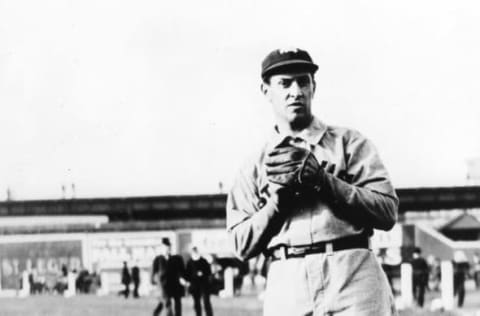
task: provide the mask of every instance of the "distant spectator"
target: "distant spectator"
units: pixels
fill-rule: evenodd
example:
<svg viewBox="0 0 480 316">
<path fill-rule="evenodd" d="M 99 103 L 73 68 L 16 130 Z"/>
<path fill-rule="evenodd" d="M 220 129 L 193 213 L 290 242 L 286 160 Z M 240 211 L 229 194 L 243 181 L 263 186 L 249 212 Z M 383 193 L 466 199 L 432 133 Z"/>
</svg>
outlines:
<svg viewBox="0 0 480 316">
<path fill-rule="evenodd" d="M 476 288 L 479 289 L 480 287 L 480 257 L 478 253 L 475 253 L 473 257 L 473 274 Z"/>
<path fill-rule="evenodd" d="M 132 266 L 131 277 L 132 275 L 132 281 L 134 286 L 133 293 L 133 297 L 138 299 L 139 295 L 138 291 L 141 280 L 140 279 L 140 270 L 137 264 L 135 264 L 133 268 Z"/>
<path fill-rule="evenodd" d="M 79 272 L 75 282 L 76 284 L 76 288 L 77 292 L 86 294 L 89 292 L 89 288 L 91 284 L 90 274 L 89 274 L 88 270 L 84 269 Z"/>
<path fill-rule="evenodd" d="M 126 297 L 124 298 L 128 298 L 129 294 L 129 286 L 131 282 L 131 277 L 128 266 L 126 261 L 124 261 L 123 264 L 123 266 L 121 278 L 121 282 L 124 286 L 125 287 L 123 291 L 121 293 Z"/>
<path fill-rule="evenodd" d="M 454 254 L 454 258 L 453 262 L 454 266 L 454 295 L 458 296 L 457 306 L 462 307 L 464 302 L 465 294 L 465 282 L 470 270 L 470 265 L 466 256 L 463 251 L 456 251 Z"/>
<path fill-rule="evenodd" d="M 56 293 L 62 295 L 67 288 L 68 286 L 68 279 L 67 281 L 68 270 L 66 266 L 62 265 L 58 272 L 58 273 L 54 278 L 50 288 L 52 290 Z"/>
<path fill-rule="evenodd" d="M 393 292 L 393 282 L 392 271 L 392 267 L 387 261 L 387 257 L 386 248 L 380 248 L 379 250 L 378 248 L 377 258 L 387 278 L 389 284 Z"/>
<path fill-rule="evenodd" d="M 66 265 L 64 264 L 62 264 L 61 271 L 63 276 L 66 277 L 67 277 L 68 273 L 68 269 Z"/>
<path fill-rule="evenodd" d="M 220 291 L 224 288 L 224 285 L 223 270 L 221 265 L 215 257 L 211 257 L 210 263 L 211 265 L 211 274 L 212 272 L 210 283 L 210 293 L 212 294 L 216 294 L 218 295 Z"/>
<path fill-rule="evenodd" d="M 201 303 L 202 301 L 206 316 L 212 316 L 213 314 L 210 298 L 210 286 L 211 268 L 209 263 L 199 253 L 197 247 L 192 247 L 191 252 L 191 256 L 186 265 L 186 276 L 189 283 L 190 283 L 189 290 L 192 295 L 194 302 L 194 308 L 196 316 L 202 316 L 202 311 Z"/>
<path fill-rule="evenodd" d="M 31 295 L 34 294 L 34 276 L 33 271 L 29 271 L 28 276 L 28 280 L 30 288 L 30 293 Z"/>
<path fill-rule="evenodd" d="M 179 255 L 172 254 L 171 244 L 169 238 L 162 238 L 161 245 L 161 254 L 155 257 L 152 265 L 151 282 L 158 285 L 161 293 L 159 299 L 159 301 L 153 313 L 154 316 L 160 315 L 164 307 L 166 311 L 167 315 L 181 316 L 182 312 L 182 306 L 181 299 L 184 294 L 185 276 L 185 268 L 183 258 Z M 172 307 L 172 300 L 173 302 L 173 310 Z"/>
<path fill-rule="evenodd" d="M 31 294 L 40 294 L 46 292 L 45 277 L 39 275 L 37 269 L 33 269 L 29 275 L 30 291 Z"/>
<path fill-rule="evenodd" d="M 235 295 L 241 295 L 243 286 L 244 277 L 249 274 L 249 267 L 248 262 L 244 261 L 240 261 L 238 260 L 235 267 L 233 267 L 234 279 L 233 278 L 234 291 Z"/>
<path fill-rule="evenodd" d="M 96 294 L 101 285 L 100 275 L 94 270 L 90 275 L 91 282 L 89 290 L 89 294 L 90 293 Z"/>
<path fill-rule="evenodd" d="M 417 247 L 413 253 L 413 258 L 411 262 L 413 273 L 413 293 L 415 300 L 420 307 L 423 307 L 424 301 L 425 290 L 428 284 L 429 272 L 429 268 L 427 263 L 425 259 L 421 255 L 421 249 Z"/>
<path fill-rule="evenodd" d="M 434 256 L 432 255 L 431 255 L 427 257 L 427 262 L 429 266 L 429 281 L 428 288 L 432 291 L 438 291 L 440 288 L 440 279 L 441 267 L 440 260 Z"/>
</svg>

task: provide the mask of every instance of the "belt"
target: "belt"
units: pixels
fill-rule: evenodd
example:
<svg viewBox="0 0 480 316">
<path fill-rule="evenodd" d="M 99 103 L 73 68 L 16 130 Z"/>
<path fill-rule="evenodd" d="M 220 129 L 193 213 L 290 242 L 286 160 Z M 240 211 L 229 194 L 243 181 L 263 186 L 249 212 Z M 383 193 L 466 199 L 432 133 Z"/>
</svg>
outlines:
<svg viewBox="0 0 480 316">
<path fill-rule="evenodd" d="M 369 249 L 369 238 L 364 234 L 357 235 L 353 235 L 336 239 L 326 242 L 320 242 L 304 246 L 291 246 L 281 245 L 267 251 L 267 254 L 273 261 L 278 260 L 283 260 L 291 258 L 297 258 L 304 257 L 311 254 L 325 253 L 330 254 L 336 251 L 351 249 Z"/>
</svg>

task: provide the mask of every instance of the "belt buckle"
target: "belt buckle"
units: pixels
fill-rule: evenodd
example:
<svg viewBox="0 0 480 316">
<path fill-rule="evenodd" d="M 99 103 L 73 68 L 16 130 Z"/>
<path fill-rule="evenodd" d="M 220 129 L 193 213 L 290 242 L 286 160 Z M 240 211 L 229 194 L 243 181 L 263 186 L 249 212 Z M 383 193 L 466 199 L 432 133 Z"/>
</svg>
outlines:
<svg viewBox="0 0 480 316">
<path fill-rule="evenodd" d="M 285 246 L 281 246 L 279 250 L 280 250 L 279 252 L 279 256 L 281 260 L 286 260 L 288 256 L 286 255 L 288 255 L 287 251 L 287 247 Z"/>
<path fill-rule="evenodd" d="M 295 248 L 297 247 L 292 247 L 291 250 L 291 254 L 294 255 L 301 255 L 306 253 L 306 249 L 298 248 L 299 247 Z"/>
<path fill-rule="evenodd" d="M 327 256 L 329 256 L 333 255 L 333 243 L 331 242 L 327 242 L 325 245 L 325 252 Z"/>
</svg>

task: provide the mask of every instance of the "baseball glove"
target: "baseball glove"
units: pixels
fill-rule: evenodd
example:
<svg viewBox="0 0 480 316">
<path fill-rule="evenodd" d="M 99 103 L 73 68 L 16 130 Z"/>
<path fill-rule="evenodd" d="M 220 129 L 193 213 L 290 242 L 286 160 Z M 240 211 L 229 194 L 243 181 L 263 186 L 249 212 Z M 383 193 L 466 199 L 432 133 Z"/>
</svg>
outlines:
<svg viewBox="0 0 480 316">
<path fill-rule="evenodd" d="M 318 188 L 321 184 L 321 180 L 324 172 L 312 152 L 306 149 L 287 145 L 288 146 L 277 147 L 268 154 L 265 162 L 268 181 L 284 186 L 314 186 Z"/>
</svg>

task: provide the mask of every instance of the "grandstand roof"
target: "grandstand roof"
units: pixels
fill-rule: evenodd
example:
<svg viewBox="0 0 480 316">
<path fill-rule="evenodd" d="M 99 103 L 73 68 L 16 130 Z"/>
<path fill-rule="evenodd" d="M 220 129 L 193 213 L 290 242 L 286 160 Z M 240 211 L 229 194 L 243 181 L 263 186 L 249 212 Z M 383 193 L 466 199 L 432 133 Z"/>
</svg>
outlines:
<svg viewBox="0 0 480 316">
<path fill-rule="evenodd" d="M 476 217 L 472 215 L 467 213 L 463 213 L 458 216 L 447 223 L 439 230 L 444 231 L 451 231 L 456 230 L 454 231 L 463 230 L 479 230 L 480 232 L 480 222 Z"/>
<path fill-rule="evenodd" d="M 52 220 L 57 216 L 75 216 L 84 215 L 97 216 L 102 215 L 108 217 L 108 222 L 96 227 L 89 225 L 49 225 L 49 229 L 53 231 L 81 231 L 97 229 L 102 231 L 137 230 L 183 229 L 198 228 L 221 227 L 225 225 L 226 194 L 211 194 L 209 195 L 185 195 L 109 198 L 94 198 L 47 200 L 6 201 L 0 203 L 0 216 L 52 216 Z M 400 199 L 400 213 L 413 212 L 475 208 L 480 208 L 480 186 L 467 186 L 463 187 L 446 187 L 398 189 L 397 193 Z M 0 228 L 0 233 L 16 233 L 20 230 L 25 231 L 31 231 L 32 229 L 16 227 Z"/>
</svg>

